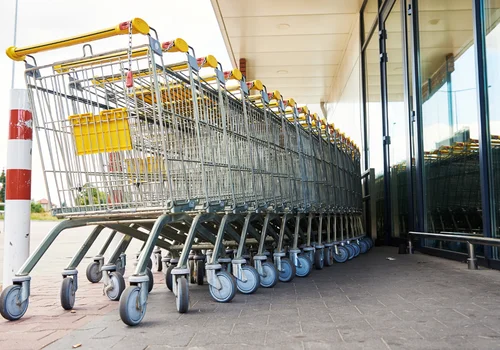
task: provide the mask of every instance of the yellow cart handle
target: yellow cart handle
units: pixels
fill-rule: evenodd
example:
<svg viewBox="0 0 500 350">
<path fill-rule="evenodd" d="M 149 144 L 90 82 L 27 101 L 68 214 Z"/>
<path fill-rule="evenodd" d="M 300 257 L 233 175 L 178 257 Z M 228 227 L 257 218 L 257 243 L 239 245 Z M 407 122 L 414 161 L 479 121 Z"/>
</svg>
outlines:
<svg viewBox="0 0 500 350">
<path fill-rule="evenodd" d="M 284 100 L 285 105 L 293 108 L 294 107 L 296 106 L 296 103 L 294 99 L 292 98 L 288 98 L 290 99 Z"/>
<path fill-rule="evenodd" d="M 30 46 L 18 48 L 13 46 L 9 47 L 6 51 L 7 56 L 13 60 L 19 61 L 23 61 L 26 55 L 29 55 L 45 51 L 66 47 L 98 40 L 115 36 L 129 33 L 129 26 L 132 22 L 132 34 L 140 34 L 147 35 L 150 29 L 149 25 L 143 20 L 139 18 L 135 18 L 131 21 L 123 22 L 113 27 L 89 33 L 79 35 L 67 38 Z"/>
<path fill-rule="evenodd" d="M 69 61 L 53 65 L 54 70 L 60 73 L 66 72 L 73 69 L 86 66 L 90 66 L 94 64 L 101 64 L 114 62 L 126 59 L 128 54 L 127 51 L 114 52 L 116 53 L 94 56 L 80 59 L 73 61 Z M 141 57 L 145 56 L 148 52 L 148 48 L 140 48 L 136 49 L 133 49 L 131 53 L 131 58 Z M 172 49 L 164 49 L 162 44 L 162 50 L 166 52 L 179 52 Z M 180 42 L 185 43 L 184 39 L 178 38 L 170 42 Z"/>
<path fill-rule="evenodd" d="M 277 90 L 272 91 L 274 92 L 268 93 L 268 98 L 270 101 L 273 100 L 277 100 L 277 101 L 281 100 L 282 97 L 279 91 Z"/>
<path fill-rule="evenodd" d="M 264 87 L 263 86 L 262 82 L 259 80 L 254 80 L 246 83 L 248 90 L 252 90 L 254 89 L 260 91 L 262 91 Z"/>
</svg>

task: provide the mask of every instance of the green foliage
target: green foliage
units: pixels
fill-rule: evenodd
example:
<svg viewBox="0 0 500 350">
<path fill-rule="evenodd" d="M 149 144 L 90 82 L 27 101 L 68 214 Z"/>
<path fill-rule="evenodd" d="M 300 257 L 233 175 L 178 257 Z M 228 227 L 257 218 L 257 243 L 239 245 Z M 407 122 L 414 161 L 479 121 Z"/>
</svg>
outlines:
<svg viewBox="0 0 500 350">
<path fill-rule="evenodd" d="M 37 203 L 31 202 L 31 213 L 43 213 L 44 211 L 44 210 L 41 204 Z"/>
<path fill-rule="evenodd" d="M 105 204 L 107 201 L 107 196 L 105 192 L 100 191 L 96 188 L 88 184 L 85 184 L 77 196 L 77 203 L 80 205 L 92 205 Z"/>
<path fill-rule="evenodd" d="M 0 203 L 5 203 L 5 191 L 6 177 L 5 170 L 2 170 L 1 174 L 0 175 Z M 4 210 L 3 205 L 0 205 L 0 210 Z"/>
</svg>

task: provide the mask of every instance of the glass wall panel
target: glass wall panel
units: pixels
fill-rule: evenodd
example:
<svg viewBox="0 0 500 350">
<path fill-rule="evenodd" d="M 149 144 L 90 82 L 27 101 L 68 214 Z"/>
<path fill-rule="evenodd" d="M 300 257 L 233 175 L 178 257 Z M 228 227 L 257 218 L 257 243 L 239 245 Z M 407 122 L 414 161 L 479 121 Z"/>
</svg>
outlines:
<svg viewBox="0 0 500 350">
<path fill-rule="evenodd" d="M 475 67 L 473 44 L 473 26 L 472 1 L 419 0 L 420 49 L 422 92 L 423 129 L 425 166 L 424 170 L 426 217 L 426 230 L 430 232 L 450 231 L 455 232 L 482 232 L 480 187 L 479 182 L 478 127 Z M 439 248 L 466 252 L 465 246 L 461 243 L 445 242 L 438 242 L 427 240 L 427 245 Z"/>
<path fill-rule="evenodd" d="M 363 11 L 363 15 L 364 35 L 365 41 L 367 41 L 370 30 L 372 27 L 377 17 L 378 5 L 378 0 L 368 0 L 365 7 Z"/>
<path fill-rule="evenodd" d="M 496 217 L 496 229 L 493 234 L 494 237 L 499 238 L 500 234 L 499 224 L 500 220 L 500 121 L 500 86 L 500 26 L 498 26 L 500 19 L 500 1 L 496 0 L 485 0 L 486 38 L 487 77 L 488 81 L 489 108 L 490 128 L 492 147 L 493 178 L 494 202 L 494 214 Z M 493 249 L 493 258 L 499 259 L 498 249 Z"/>
<path fill-rule="evenodd" d="M 384 187 L 383 183 L 384 175 L 383 171 L 384 167 L 382 133 L 382 110 L 380 90 L 380 67 L 379 44 L 377 36 L 373 36 L 365 50 L 366 84 L 367 93 L 365 110 L 366 110 L 368 128 L 368 147 L 369 167 L 375 169 L 375 188 L 373 193 L 376 206 L 376 218 L 377 236 L 380 240 L 384 238 Z"/>
<path fill-rule="evenodd" d="M 387 69 L 387 81 L 389 134 L 391 138 L 390 151 L 392 212 L 393 228 L 392 237 L 406 237 L 408 230 L 408 177 L 407 170 L 409 166 L 407 163 L 408 135 L 407 131 L 408 127 L 408 121 L 404 97 L 404 75 L 403 58 L 404 52 L 403 48 L 402 25 L 401 21 L 400 0 L 397 0 L 385 23 L 387 34 L 386 46 L 388 58 Z"/>
</svg>

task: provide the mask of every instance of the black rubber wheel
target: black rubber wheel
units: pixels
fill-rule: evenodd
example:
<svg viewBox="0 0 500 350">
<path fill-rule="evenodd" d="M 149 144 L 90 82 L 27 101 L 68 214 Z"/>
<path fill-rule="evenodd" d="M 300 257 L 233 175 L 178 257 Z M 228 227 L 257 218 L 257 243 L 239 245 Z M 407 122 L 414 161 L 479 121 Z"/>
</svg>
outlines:
<svg viewBox="0 0 500 350">
<path fill-rule="evenodd" d="M 328 266 L 332 266 L 334 263 L 334 259 L 332 249 L 334 248 L 330 247 L 325 247 L 324 254 L 324 265 L 330 267 Z"/>
<path fill-rule="evenodd" d="M 123 293 L 120 300 L 119 311 L 122 321 L 126 324 L 130 326 L 134 326 L 139 324 L 142 320 L 146 312 L 146 304 L 141 307 L 138 302 L 140 292 L 140 288 L 137 286 L 129 286 Z"/>
<path fill-rule="evenodd" d="M 154 277 L 152 272 L 151 269 L 147 268 L 146 274 L 147 274 L 149 280 L 148 285 L 148 292 L 149 294 L 152 290 L 154 286 Z"/>
<path fill-rule="evenodd" d="M 196 283 L 195 268 L 195 263 L 192 259 L 188 261 L 188 264 L 190 272 L 189 277 L 189 281 L 191 284 L 195 284 Z"/>
<path fill-rule="evenodd" d="M 109 274 L 109 277 L 113 285 L 113 289 L 106 289 L 105 293 L 108 298 L 112 301 L 118 301 L 126 287 L 124 278 L 123 277 L 118 271 L 114 271 Z"/>
<path fill-rule="evenodd" d="M 89 282 L 94 283 L 98 283 L 102 278 L 102 272 L 100 269 L 99 262 L 95 261 L 90 263 L 87 267 L 86 272 L 86 276 Z"/>
<path fill-rule="evenodd" d="M 161 253 L 157 253 L 156 255 L 155 253 L 156 263 L 156 268 L 157 272 L 161 272 L 163 270 L 163 266 L 162 257 Z"/>
<path fill-rule="evenodd" d="M 6 319 L 10 321 L 18 320 L 26 313 L 29 303 L 29 299 L 19 304 L 18 301 L 21 295 L 21 285 L 11 285 L 2 290 L 0 297 L 0 314 Z"/>
<path fill-rule="evenodd" d="M 165 276 L 165 281 L 167 288 L 171 291 L 173 291 L 172 275 L 171 272 L 175 267 L 175 265 L 171 265 L 167 268 Z"/>
<path fill-rule="evenodd" d="M 316 270 L 320 270 L 323 269 L 324 265 L 324 257 L 322 249 L 318 249 L 315 251 L 314 258 L 315 264 L 314 262 L 315 268 Z"/>
<path fill-rule="evenodd" d="M 189 307 L 189 288 L 187 279 L 183 276 L 177 279 L 177 288 L 176 303 L 177 309 L 179 313 L 185 313 L 188 311 Z"/>
<path fill-rule="evenodd" d="M 61 286 L 60 295 L 61 306 L 66 310 L 72 310 L 74 306 L 75 302 L 75 294 L 73 291 L 73 278 L 69 277 L 65 277 L 62 282 Z"/>
<path fill-rule="evenodd" d="M 153 265 L 153 262 L 151 258 L 150 257 L 147 263 L 147 267 L 150 269 L 152 269 Z"/>
<path fill-rule="evenodd" d="M 196 263 L 196 282 L 198 285 L 202 285 L 204 284 L 205 268 L 205 262 L 202 260 L 197 260 Z"/>
</svg>

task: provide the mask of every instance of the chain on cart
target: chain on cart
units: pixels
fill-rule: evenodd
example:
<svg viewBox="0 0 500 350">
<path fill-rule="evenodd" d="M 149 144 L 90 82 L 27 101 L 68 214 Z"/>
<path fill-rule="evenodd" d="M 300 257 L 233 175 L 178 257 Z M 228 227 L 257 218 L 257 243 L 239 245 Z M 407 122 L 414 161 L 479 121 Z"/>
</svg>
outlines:
<svg viewBox="0 0 500 350">
<path fill-rule="evenodd" d="M 35 127 L 50 203 L 59 203 L 53 214 L 63 220 L 50 232 L 17 273 L 11 286 L 3 289 L 1 315 L 8 320 L 20 319 L 27 310 L 30 292 L 30 272 L 63 230 L 90 225 L 95 227 L 62 273 L 61 304 L 66 309 L 73 309 L 77 287 L 78 266 L 99 235 L 109 229 L 111 233 L 86 271 L 90 282 L 103 281 L 103 292 L 112 300 L 120 300 L 120 317 L 128 325 L 139 325 L 146 312 L 148 294 L 153 287 L 152 255 L 159 271 L 166 267 L 166 285 L 173 293 L 179 313 L 189 310 L 189 283 L 208 284 L 211 296 L 218 302 L 230 302 L 237 292 L 247 294 L 310 274 L 312 270 L 345 262 L 370 249 L 374 243 L 365 235 L 362 220 L 362 203 L 359 148 L 332 124 L 290 98 L 284 98 L 279 91 L 269 89 L 259 80 L 248 81 L 238 69 L 227 70 L 211 55 L 196 57 L 194 49 L 181 38 L 160 43 L 155 31 L 142 20 L 136 18 L 108 29 L 26 48 L 11 47 L 6 52 L 11 59 L 26 62 L 25 78 L 34 117 Z M 42 65 L 31 55 L 84 43 L 84 56 Z M 128 36 L 128 47 L 94 55 L 89 42 L 118 35 Z M 129 287 L 125 285 L 126 250 L 133 238 L 144 242 L 135 269 L 128 277 Z M 117 245 L 104 257 L 117 233 L 122 234 Z"/>
</svg>

